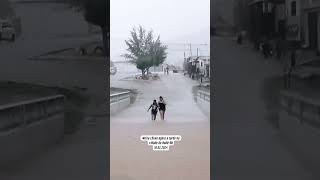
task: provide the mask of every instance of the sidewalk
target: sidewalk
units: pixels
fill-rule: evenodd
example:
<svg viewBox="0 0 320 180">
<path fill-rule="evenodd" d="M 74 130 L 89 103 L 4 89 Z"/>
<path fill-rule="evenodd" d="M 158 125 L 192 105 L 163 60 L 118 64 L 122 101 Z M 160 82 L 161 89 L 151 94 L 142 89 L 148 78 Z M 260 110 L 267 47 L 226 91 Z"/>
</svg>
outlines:
<svg viewBox="0 0 320 180">
<path fill-rule="evenodd" d="M 21 164 L 0 171 L 0 179 L 5 180 L 35 180 L 39 179 L 46 180 L 88 180 L 93 179 L 98 180 L 107 179 L 107 158 L 108 154 L 106 154 L 107 150 L 107 144 L 108 140 L 105 133 L 109 131 L 107 128 L 107 117 L 96 118 L 96 124 L 93 126 L 84 125 L 81 130 L 72 135 L 67 135 L 62 142 L 50 148 L 44 152 Z"/>
<path fill-rule="evenodd" d="M 301 49 L 297 49 L 296 56 L 297 64 L 314 60 L 320 60 L 320 56 L 317 56 L 316 52 L 315 50 L 305 49 L 299 48 Z M 250 49 L 252 49 L 252 51 L 262 55 L 262 52 L 254 50 L 254 46 L 253 42 L 250 41 L 246 39 L 247 40 L 244 40 L 242 45 L 238 45 L 236 41 L 236 38 L 235 38 L 231 40 L 239 46 L 242 47 Z M 275 50 L 273 50 L 274 52 L 274 56 L 270 58 L 270 57 L 267 59 L 274 59 L 272 60 L 282 61 L 284 60 L 289 61 L 290 59 L 291 51 L 287 49 L 286 56 L 279 59 L 277 58 L 275 54 L 276 54 Z"/>
<path fill-rule="evenodd" d="M 214 38 L 215 66 L 215 74 L 218 75 L 214 78 L 215 94 L 215 99 L 213 116 L 215 120 L 213 132 L 214 132 L 213 141 L 215 142 L 213 152 L 214 159 L 213 164 L 214 169 L 213 173 L 213 177 L 220 180 L 231 180 L 235 179 L 240 180 L 271 180 L 282 180 L 286 179 L 295 180 L 311 180 L 316 179 L 294 155 L 290 151 L 284 144 L 277 133 L 269 124 L 265 116 L 266 112 L 265 105 L 262 99 L 261 94 L 264 79 L 282 74 L 282 67 L 276 62 L 269 59 L 263 59 L 262 55 L 254 52 L 251 48 L 242 48 L 234 42 L 221 38 Z"/>
</svg>

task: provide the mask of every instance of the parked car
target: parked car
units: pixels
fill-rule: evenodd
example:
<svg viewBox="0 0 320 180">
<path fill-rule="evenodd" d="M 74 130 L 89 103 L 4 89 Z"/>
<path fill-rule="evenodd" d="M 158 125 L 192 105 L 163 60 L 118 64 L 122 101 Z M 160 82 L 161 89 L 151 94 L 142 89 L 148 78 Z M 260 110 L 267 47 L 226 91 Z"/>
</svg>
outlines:
<svg viewBox="0 0 320 180">
<path fill-rule="evenodd" d="M 115 75 L 117 71 L 117 69 L 113 62 L 110 62 L 110 75 Z"/>
<path fill-rule="evenodd" d="M 111 75 L 115 75 L 117 71 L 117 68 L 115 67 L 110 67 L 110 73 Z"/>
<path fill-rule="evenodd" d="M 16 36 L 16 32 L 14 27 L 13 26 L 12 22 L 8 20 L 0 20 L 0 41 L 3 40 L 15 41 Z"/>
<path fill-rule="evenodd" d="M 104 55 L 103 44 L 103 43 L 99 41 L 97 41 L 88 43 L 82 45 L 77 49 L 79 53 L 81 56 L 88 55 L 96 55 L 100 56 Z"/>
<path fill-rule="evenodd" d="M 305 62 L 295 66 L 292 70 L 291 73 L 291 75 L 300 79 L 307 79 L 311 78 L 315 76 L 320 76 L 320 60 L 314 60 L 306 62 Z"/>
</svg>

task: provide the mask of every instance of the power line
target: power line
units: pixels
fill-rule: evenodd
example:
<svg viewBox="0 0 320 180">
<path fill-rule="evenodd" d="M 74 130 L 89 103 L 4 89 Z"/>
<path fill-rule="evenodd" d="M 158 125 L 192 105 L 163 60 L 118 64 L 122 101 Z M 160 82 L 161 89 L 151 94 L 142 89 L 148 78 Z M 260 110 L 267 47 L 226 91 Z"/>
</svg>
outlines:
<svg viewBox="0 0 320 180">
<path fill-rule="evenodd" d="M 193 45 L 208 46 L 208 44 L 206 43 L 169 43 L 165 42 L 162 44 L 171 45 L 169 44 L 174 45 L 185 45 L 183 46 L 187 45 L 191 45 L 189 44 Z"/>
<path fill-rule="evenodd" d="M 208 44 L 204 43 L 200 44 L 202 43 L 171 43 L 165 42 L 162 44 L 169 45 L 180 45 L 184 46 L 184 51 L 183 49 L 184 53 L 184 57 L 185 57 L 186 51 L 186 46 L 189 46 L 189 50 L 191 57 L 192 55 L 192 46 L 208 46 Z M 197 48 L 197 54 L 198 56 L 199 49 L 201 48 Z"/>
<path fill-rule="evenodd" d="M 181 49 L 175 48 L 168 48 L 167 50 L 170 52 L 184 52 L 184 58 L 186 54 L 186 50 L 187 51 L 189 51 L 191 56 L 192 56 L 193 49 L 192 46 L 197 46 L 195 47 L 202 46 L 208 46 L 208 44 L 206 43 L 189 43 L 173 42 L 161 42 L 165 45 L 171 46 L 172 45 L 176 45 L 183 46 L 183 50 L 181 47 Z M 200 53 L 204 51 L 207 52 L 210 50 L 206 50 L 199 48 L 197 48 L 198 53 L 197 54 L 200 52 Z M 124 58 L 120 55 L 116 55 L 118 56 L 113 56 L 113 58 Z M 186 47 L 189 47 L 188 50 L 187 49 Z"/>
</svg>

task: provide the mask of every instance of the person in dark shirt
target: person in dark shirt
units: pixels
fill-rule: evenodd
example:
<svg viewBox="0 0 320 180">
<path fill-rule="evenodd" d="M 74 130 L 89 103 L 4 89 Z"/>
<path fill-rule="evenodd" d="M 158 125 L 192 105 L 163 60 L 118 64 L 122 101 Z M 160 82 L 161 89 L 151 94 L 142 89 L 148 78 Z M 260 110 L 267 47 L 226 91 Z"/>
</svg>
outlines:
<svg viewBox="0 0 320 180">
<path fill-rule="evenodd" d="M 294 68 L 296 65 L 296 49 L 293 49 L 291 53 L 290 62 L 288 65 L 287 69 L 285 73 L 285 88 L 289 88 L 291 83 L 291 73 Z"/>
<path fill-rule="evenodd" d="M 161 120 L 164 120 L 164 116 L 166 109 L 166 103 L 161 95 L 159 98 L 158 105 L 160 114 Z"/>
<path fill-rule="evenodd" d="M 150 106 L 147 111 L 149 111 L 151 108 L 151 116 L 152 120 L 154 120 L 155 122 L 157 114 L 159 106 L 158 105 L 155 99 L 152 104 Z"/>
</svg>

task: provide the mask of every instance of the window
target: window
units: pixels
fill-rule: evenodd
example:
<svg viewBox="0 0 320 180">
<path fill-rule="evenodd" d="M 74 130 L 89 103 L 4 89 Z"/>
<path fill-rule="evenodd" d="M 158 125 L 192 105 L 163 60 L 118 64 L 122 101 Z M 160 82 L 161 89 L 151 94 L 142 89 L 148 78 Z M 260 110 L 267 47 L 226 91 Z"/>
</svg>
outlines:
<svg viewBox="0 0 320 180">
<path fill-rule="evenodd" d="M 263 2 L 262 5 L 262 12 L 265 13 L 272 13 L 274 7 L 272 3 L 267 2 Z"/>
<path fill-rule="evenodd" d="M 296 1 L 292 1 L 291 4 L 291 16 L 296 16 L 296 15 L 297 11 L 296 13 L 297 9 Z"/>
<path fill-rule="evenodd" d="M 2 24 L 2 28 L 8 28 L 12 27 L 10 23 L 6 22 L 5 22 Z"/>
</svg>

